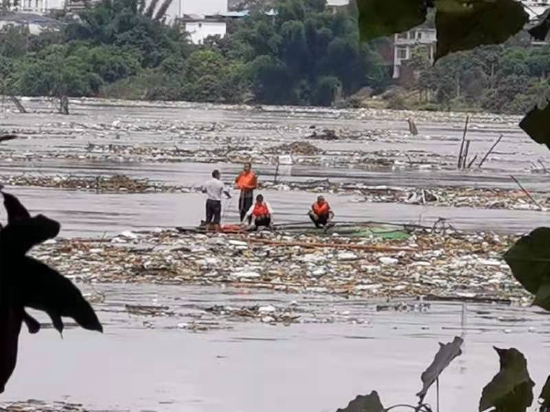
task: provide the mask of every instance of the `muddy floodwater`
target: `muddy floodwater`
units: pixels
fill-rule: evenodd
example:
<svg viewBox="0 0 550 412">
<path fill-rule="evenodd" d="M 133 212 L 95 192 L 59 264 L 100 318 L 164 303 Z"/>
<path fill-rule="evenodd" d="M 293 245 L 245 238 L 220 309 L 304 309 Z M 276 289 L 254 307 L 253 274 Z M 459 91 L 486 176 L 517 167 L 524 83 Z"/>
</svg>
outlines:
<svg viewBox="0 0 550 412">
<path fill-rule="evenodd" d="M 93 302 L 106 329 L 103 336 L 68 327 L 63 339 L 50 327 L 35 336 L 22 333 L 19 365 L 0 402 L 34 400 L 83 404 L 86 409 L 107 411 L 276 412 L 286 411 L 333 412 L 357 396 L 377 389 L 385 406 L 397 403 L 415 403 L 415 395 L 421 388 L 420 374 L 431 362 L 440 342 L 450 342 L 455 335 L 465 337 L 464 353 L 441 376 L 441 411 L 452 412 L 477 410 L 481 389 L 498 372 L 498 358 L 492 346 L 517 348 L 525 353 L 537 395 L 550 372 L 550 317 L 532 307 L 432 302 L 426 306 L 330 295 L 295 294 L 204 286 L 173 286 L 122 284 L 80 285 L 85 292 L 100 298 Z M 471 170 L 455 170 L 465 114 L 427 113 L 275 107 L 240 107 L 169 103 L 131 103 L 95 100 L 71 100 L 71 116 L 56 115 L 54 101 L 25 99 L 29 114 L 17 114 L 6 104 L 0 114 L 2 133 L 15 133 L 21 138 L 0 144 L 0 181 L 19 175 L 60 177 L 124 175 L 134 179 L 147 179 L 160 185 L 197 186 L 206 181 L 215 167 L 221 170 L 223 180 L 230 184 L 246 160 L 252 159 L 261 180 L 289 183 L 318 181 L 427 190 L 434 188 L 471 188 L 518 191 L 511 174 L 542 200 L 550 188 L 550 151 L 530 140 L 517 126 L 520 118 L 473 114 L 469 130 Z M 199 193 L 128 193 L 122 189 L 114 193 L 23 185 L 7 186 L 6 190 L 18 196 L 34 213 L 43 213 L 62 222 L 63 238 L 114 236 L 122 232 L 197 225 L 203 217 L 204 197 Z M 339 222 L 374 221 L 431 225 L 442 217 L 459 230 L 510 233 L 525 233 L 536 227 L 550 224 L 550 213 L 534 209 L 527 198 L 524 210 L 437 206 L 432 204 L 366 203 L 352 193 L 326 193 Z M 303 222 L 316 193 L 268 189 L 263 192 L 273 207 L 275 223 Z M 212 306 L 290 308 L 298 315 L 297 322 L 271 324 L 260 319 L 226 315 Z M 237 200 L 224 202 L 224 222 L 237 222 Z M 504 139 L 480 169 L 473 157 L 481 159 L 501 133 Z M 161 313 L 132 313 L 132 305 L 162 307 Z M 306 142 L 311 154 L 287 152 L 287 146 Z M 419 135 L 409 135 L 408 118 L 416 119 Z M 293 164 L 275 166 L 278 156 L 293 156 Z M 321 139 L 325 129 L 333 129 L 338 139 Z M 434 392 L 427 399 L 435 406 Z"/>
<path fill-rule="evenodd" d="M 481 389 L 498 370 L 498 359 L 492 346 L 521 348 L 526 354 L 532 378 L 540 385 L 545 381 L 550 365 L 548 361 L 550 317 L 531 309 L 487 305 L 436 304 L 422 312 L 376 311 L 376 302 L 311 295 L 268 294 L 213 288 L 98 285 L 94 289 L 105 294 L 106 300 L 96 306 L 106 329 L 105 335 L 95 335 L 76 329 L 67 329 L 63 341 L 52 328 L 33 338 L 25 332 L 22 337 L 20 365 L 6 392 L 5 400 L 21 400 L 32 398 L 83 403 L 92 410 L 240 412 L 319 411 L 333 412 L 358 394 L 378 390 L 385 405 L 403 402 L 413 403 L 421 386 L 420 374 L 429 364 L 438 348 L 438 341 L 448 342 L 456 335 L 465 337 L 464 354 L 445 371 L 441 380 L 441 410 L 453 412 L 476 410 Z M 293 302 L 303 322 L 287 326 L 209 317 L 210 330 L 191 332 L 181 327 L 197 318 L 211 305 L 262 305 L 285 306 Z M 165 305 L 175 315 L 154 317 L 128 314 L 124 304 Z M 435 396 L 431 394 L 428 401 L 435 404 Z"/>
<path fill-rule="evenodd" d="M 261 179 L 272 182 L 276 169 L 273 156 L 265 155 L 273 147 L 290 142 L 308 142 L 323 152 L 309 165 L 312 156 L 298 156 L 294 165 L 281 165 L 277 173 L 279 181 L 288 182 L 327 179 L 333 182 L 349 182 L 375 186 L 385 185 L 424 188 L 446 186 L 518 189 L 509 175 L 515 175 L 527 189 L 545 192 L 550 188 L 550 177 L 543 168 L 550 160 L 550 151 L 535 143 L 518 128 L 518 117 L 472 115 L 468 136 L 471 141 L 470 153 L 481 159 L 501 133 L 505 137 L 481 168 L 456 171 L 456 160 L 463 132 L 465 114 L 426 113 L 269 107 L 259 108 L 209 105 L 128 103 L 92 100 L 73 101 L 70 117 L 56 114 L 53 103 L 42 100 L 25 100 L 25 104 L 34 112 L 23 115 L 5 109 L 1 116 L 3 132 L 17 133 L 22 138 L 0 145 L 0 176 L 19 174 L 94 176 L 120 174 L 167 184 L 199 185 L 207 179 L 214 168 L 221 169 L 223 179 L 230 184 L 241 167 L 240 159 L 252 159 Z M 118 233 L 121 229 L 184 226 L 196 225 L 203 215 L 202 196 L 195 194 L 101 194 L 26 187 L 15 189 L 33 209 L 45 211 L 63 220 L 63 236 L 95 236 Z M 529 230 L 547 221 L 549 215 L 526 210 L 496 211 L 436 208 L 426 205 L 389 205 L 354 203 L 354 195 L 328 195 L 340 221 L 361 220 L 412 222 L 430 225 L 440 217 L 448 219 L 458 228 L 520 232 Z M 265 193 L 274 208 L 276 223 L 302 221 L 315 195 L 297 192 L 270 192 Z M 310 138 L 313 126 L 318 132 L 330 127 L 342 138 L 328 141 Z M 236 221 L 236 200 L 223 205 L 225 221 Z M 416 119 L 420 135 L 411 136 L 408 131 L 407 118 Z M 193 151 L 193 159 L 176 155 L 185 150 Z M 175 155 L 154 152 L 163 149 L 177 151 Z"/>
</svg>

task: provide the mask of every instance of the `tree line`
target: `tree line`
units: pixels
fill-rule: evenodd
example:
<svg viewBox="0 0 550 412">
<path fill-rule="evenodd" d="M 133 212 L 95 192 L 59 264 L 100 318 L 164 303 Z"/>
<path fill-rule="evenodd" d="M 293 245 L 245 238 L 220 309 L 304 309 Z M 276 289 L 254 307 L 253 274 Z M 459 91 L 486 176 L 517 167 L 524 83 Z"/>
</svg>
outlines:
<svg viewBox="0 0 550 412">
<path fill-rule="evenodd" d="M 62 31 L 45 31 L 38 35 L 30 35 L 24 28 L 6 27 L 0 30 L 0 85 L 3 93 L 33 96 L 106 97 L 130 99 L 177 100 L 208 102 L 305 105 L 329 106 L 337 100 L 344 102 L 366 87 L 373 94 L 383 93 L 395 84 L 391 76 L 391 65 L 382 58 L 381 50 L 391 45 L 390 38 L 360 44 L 355 4 L 337 11 L 326 8 L 326 0 L 277 0 L 275 4 L 276 15 L 268 15 L 260 7 L 247 18 L 228 21 L 228 34 L 224 37 L 209 37 L 200 45 L 191 45 L 181 27 L 164 25 L 163 15 L 169 2 L 152 2 L 154 6 L 145 8 L 142 0 L 105 0 L 73 16 L 61 17 L 65 23 Z M 534 47 L 517 43 L 488 47 L 445 57 L 433 67 L 423 50 L 417 51 L 407 65 L 412 67 L 415 77 L 405 88 L 421 97 L 412 103 L 405 99 L 389 102 L 397 108 L 455 109 L 464 107 L 500 112 L 521 112 L 550 87 L 547 77 L 550 67 L 550 50 L 548 46 Z"/>
</svg>

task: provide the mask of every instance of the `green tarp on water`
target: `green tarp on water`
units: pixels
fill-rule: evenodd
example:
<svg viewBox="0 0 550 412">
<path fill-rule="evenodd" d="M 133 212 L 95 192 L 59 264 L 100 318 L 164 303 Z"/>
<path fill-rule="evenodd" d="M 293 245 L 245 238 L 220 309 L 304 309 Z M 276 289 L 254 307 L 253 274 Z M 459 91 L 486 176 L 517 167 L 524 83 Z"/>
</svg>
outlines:
<svg viewBox="0 0 550 412">
<path fill-rule="evenodd" d="M 406 240 L 411 236 L 410 232 L 404 225 L 384 224 L 342 224 L 344 225 L 337 224 L 325 233 L 323 229 L 307 228 L 303 226 L 295 227 L 288 226 L 276 228 L 279 230 L 292 233 L 311 235 L 315 235 L 319 236 L 324 234 L 329 235 L 336 233 L 344 236 L 353 237 L 374 237 L 392 240 Z"/>
<path fill-rule="evenodd" d="M 306 224 L 284 224 L 275 226 L 275 230 L 292 234 L 299 235 L 330 236 L 334 233 L 349 237 L 362 237 L 366 238 L 373 237 L 381 238 L 391 240 L 407 240 L 411 235 L 411 231 L 405 225 L 376 223 L 338 223 L 326 231 L 321 228 L 314 228 L 310 223 Z M 177 229 L 182 232 L 197 232 L 204 233 L 206 228 L 188 228 L 178 227 Z"/>
</svg>

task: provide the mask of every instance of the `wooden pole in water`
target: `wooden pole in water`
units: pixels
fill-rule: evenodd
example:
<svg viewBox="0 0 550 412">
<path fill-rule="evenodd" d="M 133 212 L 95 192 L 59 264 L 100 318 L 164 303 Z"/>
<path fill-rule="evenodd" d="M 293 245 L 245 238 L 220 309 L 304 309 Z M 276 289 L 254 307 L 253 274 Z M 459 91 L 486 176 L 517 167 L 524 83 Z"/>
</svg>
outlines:
<svg viewBox="0 0 550 412">
<path fill-rule="evenodd" d="M 465 123 L 465 125 L 459 154 L 458 159 L 458 163 L 457 168 L 459 169 L 461 168 L 463 152 L 464 150 L 465 141 L 468 129 L 469 120 L 469 116 L 467 116 Z"/>
<path fill-rule="evenodd" d="M 278 174 L 279 170 L 280 162 L 279 156 L 277 156 L 277 160 L 275 173 L 274 178 L 274 183 L 277 183 Z"/>
<path fill-rule="evenodd" d="M 479 155 L 475 155 L 473 159 L 468 163 L 467 168 L 470 169 L 476 160 L 477 160 L 478 156 Z"/>
<path fill-rule="evenodd" d="M 471 140 L 467 140 L 466 142 L 462 160 L 462 164 L 461 168 L 464 169 L 466 168 L 467 160 L 469 153 L 469 151 Z"/>
<path fill-rule="evenodd" d="M 488 157 L 500 142 L 503 137 L 503 134 L 500 134 L 499 138 L 498 138 L 486 154 L 479 163 L 478 168 L 480 168 Z"/>
<path fill-rule="evenodd" d="M 510 176 L 516 183 L 519 187 L 526 195 L 531 201 L 534 205 L 535 204 L 542 212 L 544 209 L 531 195 L 521 184 L 514 176 Z"/>
</svg>

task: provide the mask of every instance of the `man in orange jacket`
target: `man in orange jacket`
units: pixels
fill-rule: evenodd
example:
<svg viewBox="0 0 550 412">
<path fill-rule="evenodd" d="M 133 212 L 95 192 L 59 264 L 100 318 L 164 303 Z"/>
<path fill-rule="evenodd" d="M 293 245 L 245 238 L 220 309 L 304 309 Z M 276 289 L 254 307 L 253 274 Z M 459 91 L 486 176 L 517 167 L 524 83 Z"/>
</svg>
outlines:
<svg viewBox="0 0 550 412">
<path fill-rule="evenodd" d="M 333 226 L 331 222 L 334 217 L 334 214 L 331 209 L 330 206 L 323 196 L 319 196 L 316 202 L 312 205 L 311 210 L 307 213 L 317 228 Z"/>
<path fill-rule="evenodd" d="M 251 169 L 251 163 L 246 163 L 244 166 L 244 170 L 239 174 L 235 180 L 236 189 L 237 188 L 241 190 L 239 201 L 239 210 L 241 222 L 243 222 L 246 214 L 250 208 L 253 204 L 254 200 L 254 190 L 257 189 L 258 184 L 257 177 L 256 173 Z"/>
</svg>

